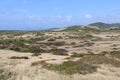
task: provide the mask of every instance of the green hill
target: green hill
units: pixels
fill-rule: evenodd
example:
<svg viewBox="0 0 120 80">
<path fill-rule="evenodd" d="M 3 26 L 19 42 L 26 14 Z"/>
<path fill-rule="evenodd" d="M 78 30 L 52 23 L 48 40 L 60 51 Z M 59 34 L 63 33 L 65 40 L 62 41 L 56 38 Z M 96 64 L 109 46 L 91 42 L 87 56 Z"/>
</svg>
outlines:
<svg viewBox="0 0 120 80">
<path fill-rule="evenodd" d="M 120 28 L 120 23 L 115 23 L 111 24 L 99 22 L 95 23 L 94 23 L 87 25 L 90 26 L 95 26 L 101 29 L 111 29 Z"/>
</svg>

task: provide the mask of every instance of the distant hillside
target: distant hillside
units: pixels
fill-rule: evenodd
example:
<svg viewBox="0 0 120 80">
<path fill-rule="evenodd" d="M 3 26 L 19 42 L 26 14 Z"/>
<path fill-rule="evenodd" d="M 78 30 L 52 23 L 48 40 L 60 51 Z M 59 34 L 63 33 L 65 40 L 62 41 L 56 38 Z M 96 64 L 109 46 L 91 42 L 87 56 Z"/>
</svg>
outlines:
<svg viewBox="0 0 120 80">
<path fill-rule="evenodd" d="M 82 31 L 87 32 L 87 31 L 91 32 L 91 31 L 95 32 L 103 30 L 109 30 L 114 29 L 118 30 L 119 29 L 120 31 L 120 23 L 115 23 L 111 24 L 100 22 L 96 22 L 98 23 L 93 23 L 88 25 L 88 26 L 79 25 L 75 25 L 62 28 L 52 28 L 44 30 L 41 31 L 64 31 L 77 32 L 81 32 Z"/>
<path fill-rule="evenodd" d="M 81 30 L 81 27 L 83 27 L 79 25 L 75 25 L 73 26 L 65 27 L 67 28 L 62 31 L 77 31 Z"/>
<path fill-rule="evenodd" d="M 81 26 L 77 25 L 78 26 L 74 25 L 76 26 L 70 26 L 62 28 L 52 28 L 44 30 L 42 31 L 77 31 L 81 30 Z"/>
<path fill-rule="evenodd" d="M 61 31 L 74 32 L 97 32 L 101 30 L 87 26 L 75 25 L 74 25 L 75 26 L 70 26 L 63 28 L 53 28 L 45 30 L 43 31 L 58 31 L 56 32 Z"/>
<path fill-rule="evenodd" d="M 93 26 L 97 27 L 101 29 L 111 29 L 120 28 L 120 23 L 106 24 L 108 23 L 96 22 L 98 23 L 94 23 L 87 25 L 89 26 Z"/>
<path fill-rule="evenodd" d="M 66 27 L 67 28 L 61 31 L 75 32 L 87 33 L 92 32 L 97 32 L 101 31 L 95 28 L 92 28 L 87 26 L 76 25 L 72 26 Z"/>
</svg>

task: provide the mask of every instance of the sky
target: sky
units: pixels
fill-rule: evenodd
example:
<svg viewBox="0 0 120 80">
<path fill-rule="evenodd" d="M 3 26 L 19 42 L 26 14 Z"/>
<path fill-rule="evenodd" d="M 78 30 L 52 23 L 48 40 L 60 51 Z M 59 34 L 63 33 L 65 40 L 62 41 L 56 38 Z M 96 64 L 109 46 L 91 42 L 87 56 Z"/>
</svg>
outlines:
<svg viewBox="0 0 120 80">
<path fill-rule="evenodd" d="M 0 30 L 37 30 L 51 28 L 60 28 L 69 26 L 74 25 L 87 25 L 91 23 L 97 22 L 114 23 L 119 23 L 120 21 L 120 0 L 0 0 Z"/>
</svg>

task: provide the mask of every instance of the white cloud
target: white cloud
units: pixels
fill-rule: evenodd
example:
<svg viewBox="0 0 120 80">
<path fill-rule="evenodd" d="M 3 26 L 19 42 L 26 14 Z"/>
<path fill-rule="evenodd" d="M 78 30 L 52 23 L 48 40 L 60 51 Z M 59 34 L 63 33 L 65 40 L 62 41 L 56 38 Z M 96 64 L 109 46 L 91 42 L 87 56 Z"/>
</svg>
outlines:
<svg viewBox="0 0 120 80">
<path fill-rule="evenodd" d="M 94 17 L 90 14 L 87 14 L 86 13 L 85 18 L 90 19 Z"/>
</svg>

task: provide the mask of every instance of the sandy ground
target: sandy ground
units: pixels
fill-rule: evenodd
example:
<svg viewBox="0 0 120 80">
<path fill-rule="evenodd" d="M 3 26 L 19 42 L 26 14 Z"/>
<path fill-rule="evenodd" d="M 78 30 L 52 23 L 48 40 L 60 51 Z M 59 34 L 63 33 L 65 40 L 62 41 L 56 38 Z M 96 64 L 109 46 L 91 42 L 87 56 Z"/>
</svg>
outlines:
<svg viewBox="0 0 120 80">
<path fill-rule="evenodd" d="M 6 70 L 6 71 L 14 73 L 16 75 L 14 75 L 10 78 L 6 80 L 120 80 L 120 68 L 116 68 L 108 65 L 101 65 L 100 69 L 99 67 L 98 70 L 98 71 L 92 74 L 82 75 L 78 74 L 70 75 L 63 75 L 56 72 L 46 70 L 46 69 L 41 68 L 41 65 L 36 66 L 32 67 L 31 64 L 32 62 L 44 60 L 48 60 L 48 63 L 60 63 L 64 61 L 67 56 L 59 56 L 48 54 L 43 54 L 37 57 L 32 57 L 31 54 L 33 53 L 22 53 L 9 50 L 0 50 L 0 68 Z M 26 56 L 30 58 L 28 60 L 20 59 L 7 59 L 10 57 L 13 56 Z M 1 80 L 2 80 L 4 79 L 0 79 Z M 56 60 L 53 60 L 54 59 Z"/>
<path fill-rule="evenodd" d="M 31 63 L 41 61 L 46 61 L 47 63 L 54 64 L 60 64 L 66 61 L 69 56 L 63 56 L 53 55 L 49 53 L 43 53 L 39 56 L 35 57 L 31 56 L 33 54 L 31 53 L 24 53 L 8 50 L 0 50 L 0 69 L 5 70 L 4 74 L 8 77 L 11 73 L 13 74 L 11 78 L 5 79 L 0 79 L 1 80 L 120 80 L 120 68 L 116 68 L 109 65 L 100 65 L 102 66 L 98 68 L 97 72 L 91 74 L 83 75 L 78 74 L 70 75 L 66 75 L 60 74 L 56 72 L 52 71 L 48 71 L 48 70 L 42 68 L 41 65 L 35 66 L 31 66 Z M 120 35 L 117 33 L 106 33 L 96 34 L 92 34 L 93 36 L 101 38 L 103 40 L 91 41 L 93 40 L 88 40 L 88 42 L 92 42 L 95 43 L 95 44 L 89 47 L 88 46 L 80 47 L 79 46 L 79 45 L 83 45 L 86 41 L 81 39 L 69 39 L 65 36 L 68 35 L 72 35 L 65 32 L 61 33 L 62 32 L 56 32 L 58 33 L 53 32 L 55 33 L 47 33 L 44 35 L 48 36 L 57 37 L 61 36 L 64 38 L 62 39 L 57 39 L 57 41 L 65 41 L 66 43 L 66 44 L 62 46 L 58 46 L 58 48 L 60 48 L 65 49 L 69 51 L 68 53 L 70 53 L 74 52 L 87 54 L 90 52 L 95 53 L 93 54 L 98 54 L 104 51 L 112 51 L 115 49 L 120 50 Z M 25 56 L 29 58 L 30 59 L 8 59 L 13 56 L 16 56 L 20 57 Z M 35 35 L 33 36 L 32 34 L 28 35 L 29 34 L 21 36 L 24 38 L 31 37 L 36 37 Z M 75 44 L 71 45 L 72 42 L 75 42 Z M 76 58 L 73 60 L 77 60 L 77 58 Z M 78 46 L 79 47 L 74 47 L 74 46 Z M 19 37 L 21 37 L 20 35 Z"/>
</svg>

